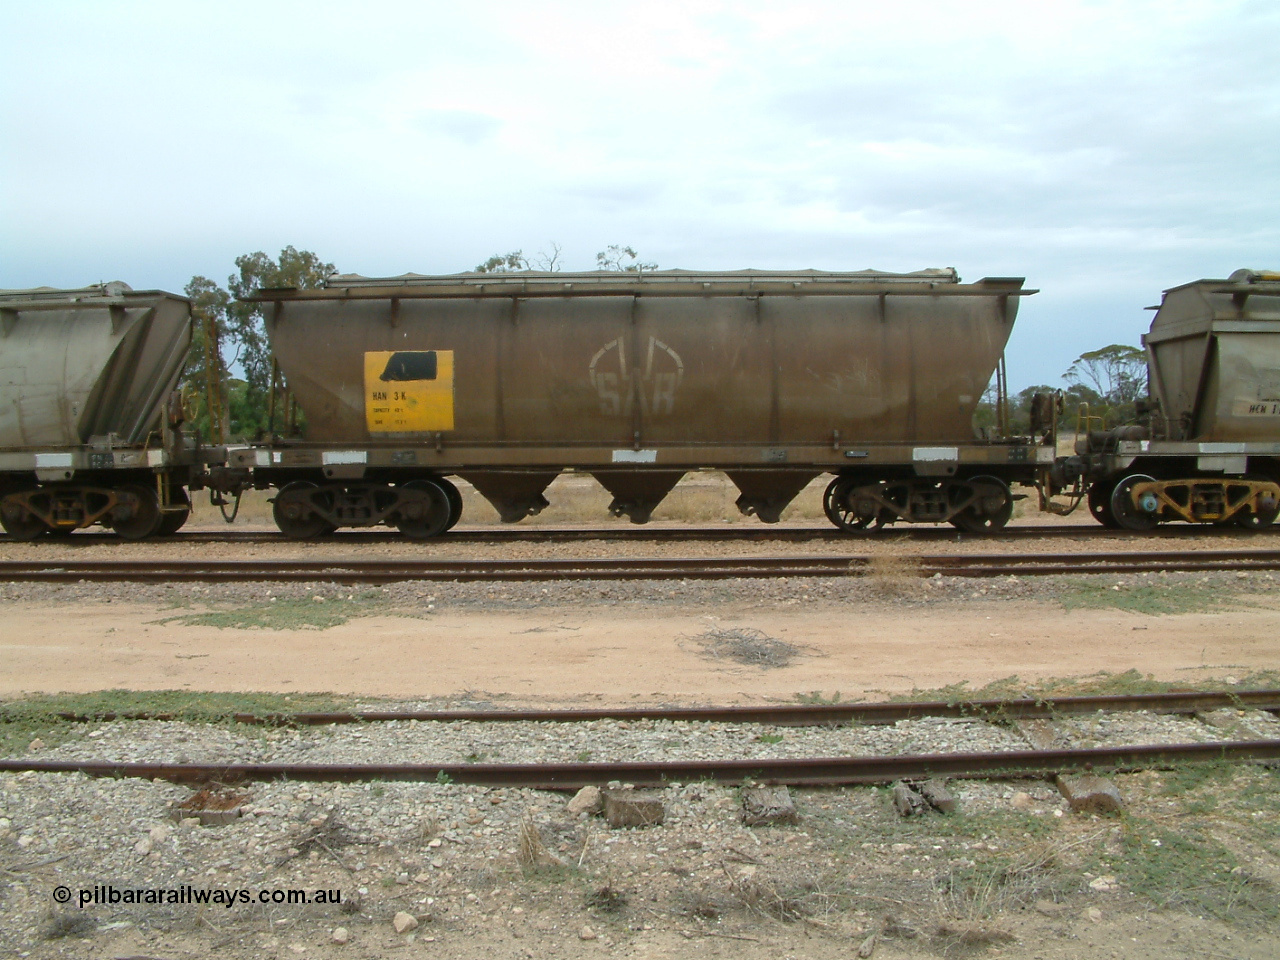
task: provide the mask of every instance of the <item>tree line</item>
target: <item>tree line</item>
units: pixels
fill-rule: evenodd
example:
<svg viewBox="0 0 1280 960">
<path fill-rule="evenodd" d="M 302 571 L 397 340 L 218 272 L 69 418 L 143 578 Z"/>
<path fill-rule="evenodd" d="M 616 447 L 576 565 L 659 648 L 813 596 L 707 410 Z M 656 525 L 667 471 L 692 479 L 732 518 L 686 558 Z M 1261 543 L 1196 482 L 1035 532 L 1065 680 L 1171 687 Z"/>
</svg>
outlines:
<svg viewBox="0 0 1280 960">
<path fill-rule="evenodd" d="M 1031 408 L 1035 394 L 1061 392 L 1063 402 L 1058 418 L 1059 430 L 1070 431 L 1075 429 L 1081 405 L 1087 405 L 1090 417 L 1101 417 L 1108 427 L 1134 421 L 1137 417 L 1137 402 L 1147 395 L 1147 358 L 1144 349 L 1124 344 L 1112 344 L 1080 355 L 1062 376 L 1063 388 L 1043 384 L 1031 386 L 1009 397 L 1009 434 L 1030 435 Z M 980 429 L 991 429 L 996 422 L 996 399 L 993 385 L 984 395 L 975 416 L 975 425 Z"/>
<path fill-rule="evenodd" d="M 235 258 L 235 269 L 224 286 L 204 276 L 194 276 L 184 289 L 193 304 L 194 337 L 182 383 L 188 422 L 206 442 L 241 441 L 263 438 L 271 428 L 278 434 L 286 418 L 284 411 L 270 424 L 273 365 L 265 328 L 265 305 L 239 300 L 257 290 L 276 287 L 317 288 L 336 271 L 333 264 L 321 260 L 315 253 L 288 246 L 274 259 L 260 251 Z M 1146 394 L 1146 354 L 1139 348 L 1116 343 L 1081 355 L 1063 375 L 1065 389 L 1038 384 L 1009 397 L 1009 430 L 1016 435 L 1029 434 L 1032 397 L 1037 393 L 1063 392 L 1064 402 L 1059 428 L 1073 429 L 1078 407 L 1087 402 L 1091 414 L 1105 417 L 1109 425 L 1127 422 L 1136 417 L 1136 402 Z M 533 270 L 555 272 L 563 267 L 561 247 L 553 242 L 550 248 L 527 257 L 521 249 L 490 257 L 473 268 L 476 273 L 497 273 Z M 657 263 L 643 261 L 632 246 L 612 245 L 596 254 L 596 269 L 635 273 L 657 270 Z M 994 387 L 989 389 L 979 405 L 974 426 L 989 430 L 996 422 Z"/>
</svg>

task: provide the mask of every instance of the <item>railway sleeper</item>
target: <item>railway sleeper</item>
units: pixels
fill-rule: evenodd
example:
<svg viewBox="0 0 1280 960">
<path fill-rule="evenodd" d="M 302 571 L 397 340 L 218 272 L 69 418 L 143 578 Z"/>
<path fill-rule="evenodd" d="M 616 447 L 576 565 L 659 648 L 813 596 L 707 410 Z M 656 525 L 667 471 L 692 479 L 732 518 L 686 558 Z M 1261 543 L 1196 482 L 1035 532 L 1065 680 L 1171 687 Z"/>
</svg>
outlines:
<svg viewBox="0 0 1280 960">
<path fill-rule="evenodd" d="M 1135 477 L 1132 482 L 1122 483 L 1126 490 L 1116 495 L 1126 498 L 1116 519 L 1131 518 L 1149 523 L 1173 520 L 1182 520 L 1194 523 L 1235 523 L 1248 529 L 1269 526 L 1280 514 L 1280 486 L 1275 482 L 1257 477 L 1225 478 L 1190 478 L 1170 480 L 1157 480 L 1147 477 Z"/>
</svg>

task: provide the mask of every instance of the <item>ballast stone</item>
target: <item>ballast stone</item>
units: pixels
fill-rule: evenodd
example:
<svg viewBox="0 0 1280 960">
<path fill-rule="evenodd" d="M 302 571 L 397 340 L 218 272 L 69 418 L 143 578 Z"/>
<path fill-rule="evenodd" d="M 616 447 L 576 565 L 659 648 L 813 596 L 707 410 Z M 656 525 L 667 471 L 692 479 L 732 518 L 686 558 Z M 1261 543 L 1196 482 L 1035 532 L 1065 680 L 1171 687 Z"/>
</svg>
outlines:
<svg viewBox="0 0 1280 960">
<path fill-rule="evenodd" d="M 417 919 L 412 915 L 403 911 L 396 913 L 393 919 L 393 927 L 398 934 L 404 934 L 412 931 L 417 928 L 419 924 Z"/>
<path fill-rule="evenodd" d="M 602 795 L 600 789 L 593 785 L 587 785 L 580 789 L 568 802 L 566 806 L 566 813 L 570 816 L 575 818 L 584 813 L 599 813 L 602 807 Z"/>
</svg>

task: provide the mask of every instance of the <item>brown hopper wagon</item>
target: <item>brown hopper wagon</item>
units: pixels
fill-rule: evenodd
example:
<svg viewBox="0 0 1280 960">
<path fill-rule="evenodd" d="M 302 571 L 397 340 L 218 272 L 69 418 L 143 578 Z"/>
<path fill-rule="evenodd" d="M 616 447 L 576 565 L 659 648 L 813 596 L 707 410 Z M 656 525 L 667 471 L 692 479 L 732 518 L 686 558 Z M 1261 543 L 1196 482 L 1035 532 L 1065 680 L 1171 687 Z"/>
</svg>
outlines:
<svg viewBox="0 0 1280 960">
<path fill-rule="evenodd" d="M 824 505 L 832 522 L 847 529 L 893 522 L 949 522 L 967 531 L 1000 528 L 1011 514 L 1013 483 L 1030 484 L 1053 463 L 1053 445 L 1032 438 L 984 439 L 974 435 L 974 410 L 998 366 L 1024 290 L 1022 279 L 997 278 L 962 284 L 951 269 L 906 274 L 798 272 L 521 273 L 371 278 L 335 275 L 321 288 L 259 291 L 278 368 L 304 415 L 303 433 L 232 452 L 229 467 L 250 472 L 256 487 L 275 487 L 276 523 L 291 537 L 310 537 L 339 527 L 389 523 L 414 538 L 441 534 L 457 521 L 462 504 L 450 476 L 469 481 L 511 523 L 545 508 L 544 490 L 564 470 L 590 473 L 612 494 L 611 512 L 641 524 L 688 471 L 722 469 L 739 488 L 738 509 L 770 523 L 815 476 L 833 474 Z"/>
</svg>

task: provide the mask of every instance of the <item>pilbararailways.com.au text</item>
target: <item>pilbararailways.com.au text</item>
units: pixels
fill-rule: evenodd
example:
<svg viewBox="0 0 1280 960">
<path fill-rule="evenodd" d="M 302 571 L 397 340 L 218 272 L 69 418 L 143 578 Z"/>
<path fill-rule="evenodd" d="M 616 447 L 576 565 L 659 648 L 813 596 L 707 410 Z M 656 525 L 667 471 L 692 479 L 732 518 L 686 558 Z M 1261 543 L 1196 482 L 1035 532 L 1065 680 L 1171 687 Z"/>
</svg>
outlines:
<svg viewBox="0 0 1280 960">
<path fill-rule="evenodd" d="M 228 909 L 238 905 L 285 905 L 342 904 L 341 889 L 289 889 L 205 888 L 183 885 L 172 887 L 120 887 L 109 884 L 73 890 L 62 884 L 53 890 L 53 899 L 60 904 L 67 904 L 75 900 L 78 907 L 129 905 L 187 905 L 200 906 L 221 905 Z"/>
</svg>

